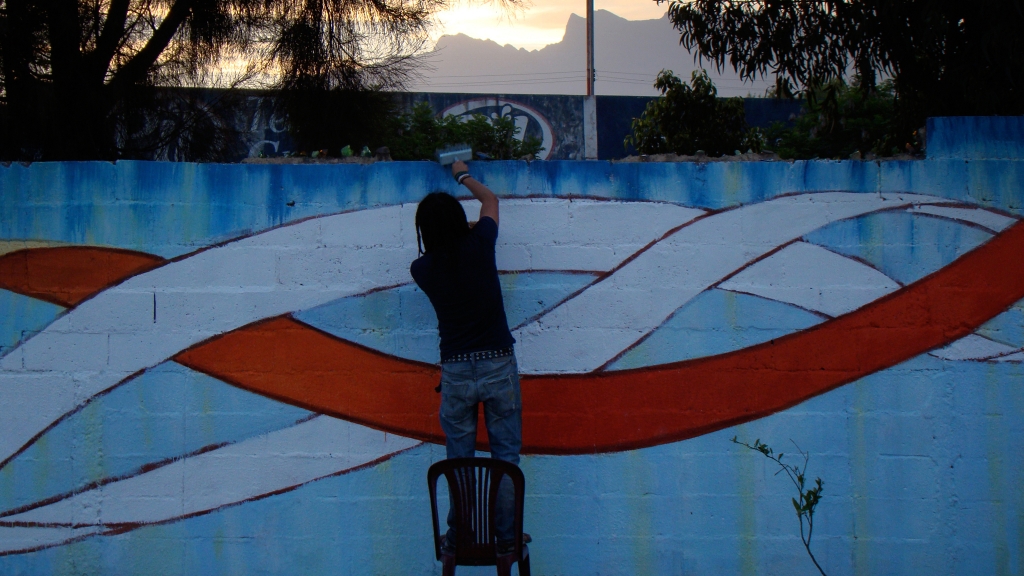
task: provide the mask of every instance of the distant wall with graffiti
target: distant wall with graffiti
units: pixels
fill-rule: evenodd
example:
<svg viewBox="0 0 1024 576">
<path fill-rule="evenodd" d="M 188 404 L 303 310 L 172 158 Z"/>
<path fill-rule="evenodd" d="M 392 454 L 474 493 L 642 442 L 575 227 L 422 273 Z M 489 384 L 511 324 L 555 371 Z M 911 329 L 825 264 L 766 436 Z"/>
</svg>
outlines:
<svg viewBox="0 0 1024 576">
<path fill-rule="evenodd" d="M 439 115 L 483 114 L 492 117 L 511 116 L 521 130 L 519 137 L 530 135 L 540 139 L 544 148 L 539 157 L 548 160 L 584 159 L 584 96 L 565 95 L 426 93 L 401 93 L 397 95 L 404 107 L 409 108 L 418 102 L 427 101 Z M 596 96 L 597 155 L 599 159 L 618 159 L 637 153 L 635 148 L 625 146 L 624 140 L 632 131 L 632 121 L 643 114 L 648 103 L 657 98 L 632 96 Z M 802 101 L 767 98 L 743 98 L 745 115 L 748 125 L 765 128 L 776 122 L 787 123 L 801 111 Z"/>
<path fill-rule="evenodd" d="M 962 118 L 931 121 L 927 160 L 673 163 L 547 162 L 474 162 L 471 171 L 502 196 L 497 262 L 522 374 L 526 524 L 536 574 L 811 574 L 787 483 L 763 457 L 728 441 L 761 439 L 783 453 L 808 452 L 810 476 L 825 481 L 811 548 L 828 574 L 1020 574 L 1024 561 L 1024 121 Z M 415 203 L 431 190 L 467 195 L 433 162 L 399 162 L 364 165 L 231 165 L 133 161 L 113 163 L 41 163 L 0 168 L 0 574 L 436 574 L 425 471 L 445 454 L 437 410 L 437 318 L 407 271 L 416 254 Z"/>
<path fill-rule="evenodd" d="M 298 147 L 285 107 L 273 91 L 162 88 L 153 90 L 144 112 L 135 111 L 141 118 L 129 123 L 133 131 L 121 135 L 118 146 L 128 158 L 167 161 L 238 162 L 248 158 L 275 157 L 313 152 Z M 427 102 L 439 116 L 480 114 L 493 118 L 510 116 L 520 130 L 518 137 L 532 136 L 540 139 L 543 149 L 539 157 L 546 160 L 584 159 L 583 95 L 561 95 L 433 93 L 394 93 L 399 109 L 407 110 L 419 102 Z M 635 153 L 635 149 L 624 147 L 624 139 L 631 131 L 632 120 L 642 114 L 651 97 L 617 96 L 597 96 L 598 155 L 600 159 L 617 159 Z M 800 111 L 801 102 L 766 98 L 744 98 L 747 122 L 752 126 L 766 127 L 777 121 L 785 122 Z M 189 119 L 180 127 L 170 118 Z M 357 152 L 362 143 L 351 142 Z"/>
</svg>

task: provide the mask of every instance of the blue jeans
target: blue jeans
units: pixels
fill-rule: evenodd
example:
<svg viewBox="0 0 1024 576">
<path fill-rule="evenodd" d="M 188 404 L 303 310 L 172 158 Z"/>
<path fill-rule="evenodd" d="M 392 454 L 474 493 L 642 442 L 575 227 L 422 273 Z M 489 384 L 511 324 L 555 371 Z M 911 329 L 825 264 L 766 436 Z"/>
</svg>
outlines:
<svg viewBox="0 0 1024 576">
<path fill-rule="evenodd" d="M 446 437 L 447 458 L 474 457 L 477 432 L 478 404 L 483 403 L 485 420 L 492 457 L 518 465 L 521 446 L 521 395 L 517 364 L 514 355 L 502 358 L 475 360 L 442 364 L 440 422 Z M 511 481 L 505 477 L 499 487 L 495 531 L 499 544 L 513 541 L 514 493 Z M 449 509 L 447 542 L 454 546 L 455 532 L 453 512 Z"/>
</svg>

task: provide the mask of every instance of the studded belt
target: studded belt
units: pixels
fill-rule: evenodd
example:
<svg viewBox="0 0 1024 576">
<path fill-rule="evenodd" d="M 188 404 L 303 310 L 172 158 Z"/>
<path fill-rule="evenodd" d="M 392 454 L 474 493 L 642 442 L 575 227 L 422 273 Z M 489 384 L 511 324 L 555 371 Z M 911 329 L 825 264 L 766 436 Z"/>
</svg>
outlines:
<svg viewBox="0 0 1024 576">
<path fill-rule="evenodd" d="M 514 347 L 510 346 L 505 348 L 496 350 L 489 350 L 465 353 L 453 355 L 442 359 L 441 364 L 488 359 L 500 358 L 514 355 Z"/>
</svg>

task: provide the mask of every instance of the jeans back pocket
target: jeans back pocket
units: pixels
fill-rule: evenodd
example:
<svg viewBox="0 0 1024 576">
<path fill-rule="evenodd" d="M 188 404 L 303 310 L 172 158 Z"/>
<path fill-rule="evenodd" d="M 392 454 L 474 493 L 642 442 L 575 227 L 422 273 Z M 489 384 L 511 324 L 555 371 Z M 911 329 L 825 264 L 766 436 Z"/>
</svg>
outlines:
<svg viewBox="0 0 1024 576">
<path fill-rule="evenodd" d="M 487 383 L 483 387 L 484 391 L 485 402 L 497 417 L 504 417 L 520 409 L 521 403 L 520 390 L 518 384 L 518 379 L 514 375 L 510 375 L 503 378 Z"/>
</svg>

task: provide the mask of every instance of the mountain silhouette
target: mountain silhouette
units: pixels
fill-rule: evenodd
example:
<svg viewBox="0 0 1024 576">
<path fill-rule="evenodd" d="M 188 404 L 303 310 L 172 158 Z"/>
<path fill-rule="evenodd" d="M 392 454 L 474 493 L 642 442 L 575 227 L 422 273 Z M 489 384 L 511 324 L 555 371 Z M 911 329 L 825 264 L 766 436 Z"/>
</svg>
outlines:
<svg viewBox="0 0 1024 576">
<path fill-rule="evenodd" d="M 585 92 L 586 42 L 586 20 L 573 13 L 569 18 L 562 41 L 534 50 L 528 50 L 460 34 L 440 36 L 433 51 L 423 56 L 420 76 L 409 83 L 407 89 L 411 91 L 442 92 L 564 94 L 581 94 Z M 658 19 L 629 21 L 606 10 L 596 10 L 595 15 L 595 68 L 597 72 L 596 91 L 597 95 L 624 95 L 651 96 L 659 94 L 652 85 L 659 70 L 669 69 L 685 81 L 689 81 L 692 71 L 700 68 L 692 53 L 679 45 L 679 35 L 666 16 Z M 720 96 L 763 96 L 769 82 L 744 83 L 730 68 L 718 74 L 712 64 L 705 62 L 704 66 L 714 81 Z"/>
</svg>

